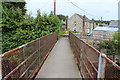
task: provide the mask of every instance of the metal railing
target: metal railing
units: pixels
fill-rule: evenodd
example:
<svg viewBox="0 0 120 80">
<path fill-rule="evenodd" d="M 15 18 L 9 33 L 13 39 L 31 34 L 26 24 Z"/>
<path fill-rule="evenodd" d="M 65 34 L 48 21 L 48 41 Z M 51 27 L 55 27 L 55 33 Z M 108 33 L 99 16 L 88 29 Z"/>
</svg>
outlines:
<svg viewBox="0 0 120 80">
<path fill-rule="evenodd" d="M 33 41 L 19 47 L 9 51 L 1 55 L 0 56 L 0 70 L 2 70 L 0 74 L 0 77 L 3 79 L 22 79 L 20 78 L 32 79 L 43 63 L 45 59 L 49 53 L 50 51 L 54 46 L 57 41 L 57 34 L 58 36 L 57 32 L 50 34 L 43 37 L 37 39 Z"/>
<path fill-rule="evenodd" d="M 69 35 L 70 43 L 74 53 L 76 60 L 77 58 L 77 63 L 83 78 L 89 78 L 93 79 L 108 78 L 120 79 L 120 66 L 118 65 L 107 57 L 106 55 L 101 53 L 93 47 L 90 45 L 86 43 L 82 40 L 81 40 L 73 34 L 70 31 Z"/>
</svg>

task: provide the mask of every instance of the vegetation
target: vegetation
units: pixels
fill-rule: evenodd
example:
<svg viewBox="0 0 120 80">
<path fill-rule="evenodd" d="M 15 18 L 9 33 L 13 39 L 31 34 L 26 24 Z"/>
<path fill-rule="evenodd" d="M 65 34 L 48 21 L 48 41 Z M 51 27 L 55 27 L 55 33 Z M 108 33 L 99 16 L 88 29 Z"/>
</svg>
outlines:
<svg viewBox="0 0 120 80">
<path fill-rule="evenodd" d="M 115 32 L 113 35 L 113 40 L 115 40 L 120 41 L 120 32 Z"/>
<path fill-rule="evenodd" d="M 95 20 L 96 25 L 98 25 L 100 23 L 104 23 L 109 25 L 110 23 L 110 21 L 102 21 L 102 22 L 99 20 Z"/>
<path fill-rule="evenodd" d="M 120 48 L 119 50 L 120 46 L 120 38 L 119 40 L 120 33 L 118 32 L 117 32 L 113 35 L 113 39 L 105 40 L 101 42 L 103 43 L 98 44 L 100 50 L 101 49 L 106 49 L 107 51 L 106 55 L 107 54 L 108 55 L 112 55 L 114 57 L 112 58 L 115 62 L 115 55 L 120 55 Z"/>
<path fill-rule="evenodd" d="M 63 21 L 61 20 L 65 21 L 66 20 L 66 16 L 65 16 L 61 14 L 59 15 L 57 15 L 60 20 Z"/>
<path fill-rule="evenodd" d="M 74 31 L 70 31 L 73 33 L 79 33 L 81 32 Z"/>
<path fill-rule="evenodd" d="M 61 24 L 59 18 L 57 16 L 53 15 L 53 13 L 52 11 L 49 15 L 45 14 L 41 14 L 40 10 L 37 11 L 37 16 L 38 17 L 34 18 L 30 15 L 28 15 L 26 14 L 25 3 L 21 2 L 22 3 L 18 2 L 20 3 L 14 2 L 16 3 L 10 2 L 3 2 L 2 17 L 2 27 L 3 41 L 2 45 L 3 43 L 2 49 L 3 47 L 3 53 L 9 50 L 17 47 L 21 45 L 31 41 L 35 39 L 43 36 L 50 33 L 55 32 L 60 32 L 60 28 Z"/>
</svg>

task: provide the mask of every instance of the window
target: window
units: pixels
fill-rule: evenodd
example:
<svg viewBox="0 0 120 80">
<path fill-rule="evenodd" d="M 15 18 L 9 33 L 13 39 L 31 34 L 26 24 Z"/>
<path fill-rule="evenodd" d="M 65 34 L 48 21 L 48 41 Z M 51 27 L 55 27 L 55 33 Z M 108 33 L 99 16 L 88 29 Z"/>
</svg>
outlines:
<svg viewBox="0 0 120 80">
<path fill-rule="evenodd" d="M 76 32 L 77 30 L 77 28 L 73 28 L 73 31 Z"/>
<path fill-rule="evenodd" d="M 76 22 L 74 25 L 76 26 Z"/>
</svg>

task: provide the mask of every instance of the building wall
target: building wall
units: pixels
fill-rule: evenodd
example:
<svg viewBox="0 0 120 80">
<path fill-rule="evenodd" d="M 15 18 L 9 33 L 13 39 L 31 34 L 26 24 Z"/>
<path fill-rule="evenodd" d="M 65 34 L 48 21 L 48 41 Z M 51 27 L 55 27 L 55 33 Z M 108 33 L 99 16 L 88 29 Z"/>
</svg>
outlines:
<svg viewBox="0 0 120 80">
<path fill-rule="evenodd" d="M 76 14 L 75 14 L 71 17 L 70 18 L 68 22 L 68 27 L 71 31 L 75 31 L 74 30 L 75 27 L 77 32 L 82 32 L 83 23 L 83 19 L 82 19 Z"/>
<path fill-rule="evenodd" d="M 93 26 L 91 22 L 87 22 L 85 23 L 86 25 L 86 33 L 90 33 L 92 29 L 93 31 L 92 27 L 93 29 Z"/>
<path fill-rule="evenodd" d="M 91 33 L 92 32 L 94 27 L 95 27 L 95 25 L 93 25 L 94 24 L 94 20 L 91 21 L 86 17 L 85 16 L 84 17 L 79 15 L 79 14 L 74 14 L 72 17 L 70 17 L 70 19 L 68 20 L 68 27 L 70 29 L 70 31 L 74 31 L 74 28 L 76 28 L 76 30 L 77 32 L 85 33 L 86 34 L 86 33 Z M 86 26 L 83 26 L 83 24 Z M 85 30 L 85 32 L 83 30 Z M 83 18 L 85 18 L 83 19 Z M 83 29 L 83 28 L 85 28 Z M 94 26 L 94 27 L 93 26 Z"/>
</svg>

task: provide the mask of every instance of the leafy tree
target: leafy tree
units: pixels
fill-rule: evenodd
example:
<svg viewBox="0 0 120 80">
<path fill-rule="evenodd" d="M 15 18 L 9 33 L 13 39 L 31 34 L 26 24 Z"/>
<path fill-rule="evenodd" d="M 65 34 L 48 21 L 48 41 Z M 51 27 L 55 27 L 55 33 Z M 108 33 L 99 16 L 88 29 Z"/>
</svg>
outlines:
<svg viewBox="0 0 120 80">
<path fill-rule="evenodd" d="M 66 16 L 65 16 L 61 14 L 59 15 L 57 15 L 59 19 L 65 21 L 66 20 Z"/>
<path fill-rule="evenodd" d="M 49 15 L 45 14 L 41 15 L 41 13 L 39 9 L 37 12 L 37 16 L 38 17 L 34 18 L 30 15 L 25 15 L 23 14 L 27 14 L 23 11 L 25 7 L 23 5 L 23 8 L 18 8 L 15 2 L 14 4 L 4 2 L 3 4 L 2 17 L 3 19 L 2 20 L 3 38 L 2 36 L 3 40 L 3 52 L 5 52 L 11 49 L 15 48 L 38 38 L 50 33 L 55 32 L 59 32 L 61 23 L 60 22 L 59 18 L 57 16 L 53 15 L 52 11 Z"/>
<path fill-rule="evenodd" d="M 98 26 L 99 23 L 104 23 L 109 25 L 110 23 L 110 21 L 102 21 L 102 22 L 99 20 L 95 20 L 95 22 Z"/>
<path fill-rule="evenodd" d="M 115 40 L 120 41 L 120 32 L 115 32 L 113 35 L 113 40 Z"/>
<path fill-rule="evenodd" d="M 101 41 L 103 42 L 99 44 L 98 45 L 100 49 L 106 49 L 107 51 L 106 55 L 107 54 L 108 55 L 112 55 L 113 57 L 114 62 L 115 60 L 115 55 L 119 55 L 120 53 L 120 48 L 119 50 L 120 46 L 120 38 L 119 40 L 120 35 L 119 37 L 120 33 L 118 32 L 117 32 L 113 35 L 113 39 Z"/>
<path fill-rule="evenodd" d="M 24 15 L 22 15 L 26 13 L 25 12 L 21 10 L 24 10 L 24 6 L 23 8 L 19 8 L 14 5 L 13 2 L 3 2 L 2 5 L 3 9 L 2 10 L 2 41 L 3 39 L 2 43 L 3 47 L 2 45 L 3 51 L 3 52 L 7 51 L 16 47 L 20 45 L 19 44 L 17 40 L 18 39 L 15 39 L 14 35 L 15 35 L 17 31 L 16 32 L 17 28 L 19 28 L 22 23 L 22 22 L 24 19 Z M 16 5 L 19 3 L 15 3 Z"/>
</svg>

